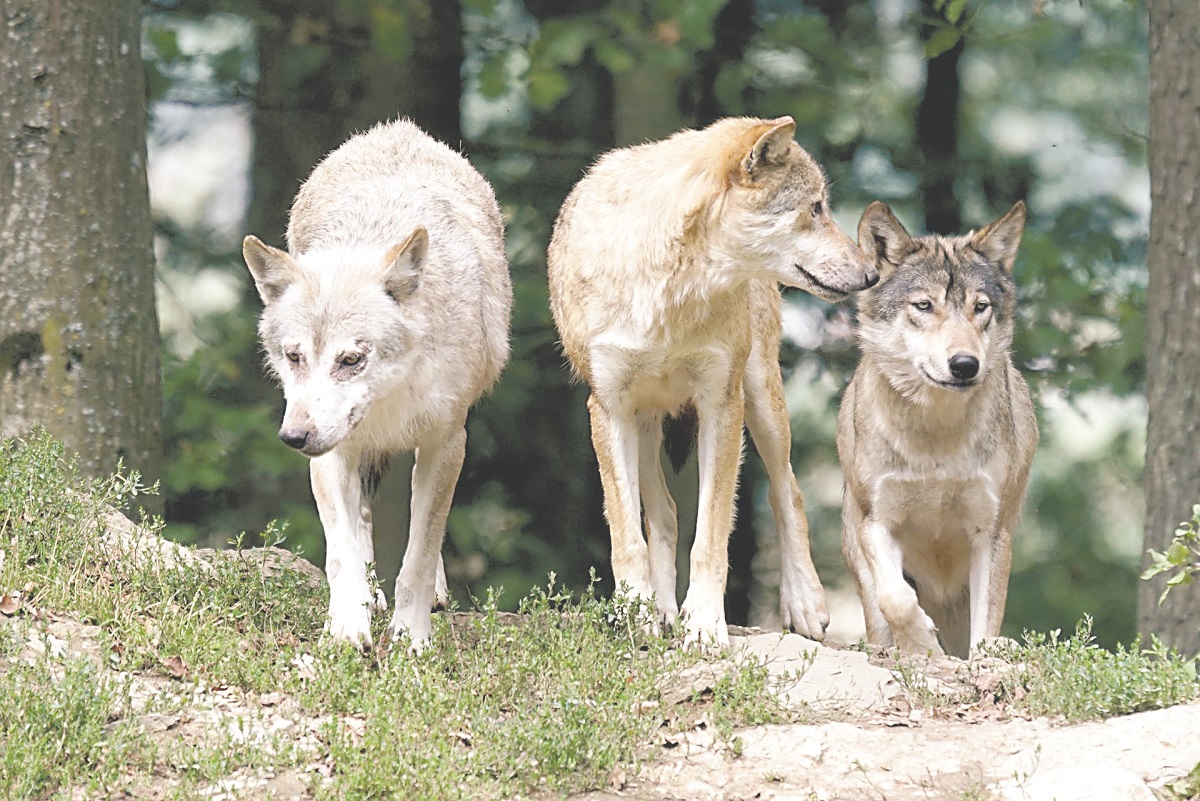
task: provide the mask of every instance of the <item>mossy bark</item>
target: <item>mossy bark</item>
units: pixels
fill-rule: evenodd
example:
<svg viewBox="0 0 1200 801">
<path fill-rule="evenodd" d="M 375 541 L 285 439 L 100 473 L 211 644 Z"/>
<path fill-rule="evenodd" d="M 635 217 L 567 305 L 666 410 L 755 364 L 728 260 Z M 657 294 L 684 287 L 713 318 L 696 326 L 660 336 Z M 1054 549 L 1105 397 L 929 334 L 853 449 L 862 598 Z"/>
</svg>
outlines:
<svg viewBox="0 0 1200 801">
<path fill-rule="evenodd" d="M 1200 44 L 1200 5 L 1193 0 L 1153 0 L 1148 3 L 1150 18 L 1150 162 L 1152 206 L 1149 241 L 1146 322 L 1146 390 L 1149 412 L 1145 477 L 1145 547 L 1165 551 L 1180 521 L 1190 518 L 1193 504 L 1200 503 L 1200 224 Z M 1153 633 L 1190 656 L 1200 651 L 1200 585 L 1175 588 L 1160 607 L 1157 603 L 1166 575 L 1141 584 L 1139 600 L 1139 627 L 1143 633 Z"/>
<path fill-rule="evenodd" d="M 159 333 L 154 294 L 153 233 L 146 176 L 144 77 L 140 52 L 140 3 L 135 0 L 2 0 L 5 44 L 0 56 L 0 206 L 0 426 L 5 436 L 19 436 L 40 424 L 80 455 L 80 465 L 91 475 L 108 474 L 120 460 L 152 482 L 160 476 L 162 457 Z M 147 508 L 158 512 L 151 497 Z"/>
</svg>

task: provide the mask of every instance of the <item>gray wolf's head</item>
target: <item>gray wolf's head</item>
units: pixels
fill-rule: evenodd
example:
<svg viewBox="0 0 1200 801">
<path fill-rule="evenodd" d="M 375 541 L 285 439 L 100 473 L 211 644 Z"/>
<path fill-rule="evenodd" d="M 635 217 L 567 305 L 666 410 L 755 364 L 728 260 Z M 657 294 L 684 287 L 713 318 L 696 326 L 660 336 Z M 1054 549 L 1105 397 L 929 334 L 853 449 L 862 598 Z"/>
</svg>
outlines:
<svg viewBox="0 0 1200 801">
<path fill-rule="evenodd" d="M 881 278 L 878 285 L 858 295 L 859 339 L 863 352 L 869 353 L 895 388 L 914 401 L 928 391 L 967 392 L 984 382 L 992 369 L 1001 366 L 1012 343 L 1015 287 L 1011 274 L 1026 217 L 1025 204 L 1018 201 L 1006 215 L 980 230 L 955 237 L 933 236 L 911 237 L 886 205 L 876 200 L 863 212 L 858 233 L 860 247 L 873 258 Z"/>
<path fill-rule="evenodd" d="M 787 116 L 772 120 L 734 118 L 716 123 L 710 130 L 724 135 L 724 174 L 719 178 L 727 188 L 718 208 L 723 242 L 717 244 L 733 254 L 733 258 L 764 276 L 786 285 L 797 287 L 834 303 L 875 283 L 879 279 L 873 263 L 835 223 L 830 212 L 826 177 L 817 162 L 794 140 L 795 122 Z"/>
<path fill-rule="evenodd" d="M 368 248 L 314 251 L 294 256 L 247 235 L 242 252 L 265 306 L 258 327 L 269 365 L 283 386 L 287 409 L 278 435 L 287 444 L 311 458 L 326 453 L 343 441 L 364 418 L 375 400 L 403 381 L 408 371 L 410 347 L 418 332 L 408 306 L 419 286 L 429 247 L 426 228 L 418 226 L 407 239 L 386 251 Z"/>
</svg>

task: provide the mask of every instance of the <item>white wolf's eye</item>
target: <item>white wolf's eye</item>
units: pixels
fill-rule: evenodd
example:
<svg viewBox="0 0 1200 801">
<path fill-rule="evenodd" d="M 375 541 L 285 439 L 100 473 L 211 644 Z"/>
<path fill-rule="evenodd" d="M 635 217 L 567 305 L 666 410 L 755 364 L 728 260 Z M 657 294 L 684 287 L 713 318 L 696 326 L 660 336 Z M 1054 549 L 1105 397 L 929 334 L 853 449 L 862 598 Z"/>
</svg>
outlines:
<svg viewBox="0 0 1200 801">
<path fill-rule="evenodd" d="M 925 299 L 912 303 L 913 307 L 920 311 L 925 312 L 932 310 L 932 301 Z"/>
<path fill-rule="evenodd" d="M 284 354 L 287 360 L 292 363 L 298 363 L 300 360 L 300 354 L 296 351 L 286 351 Z"/>
<path fill-rule="evenodd" d="M 981 300 L 975 303 L 974 310 L 976 314 L 982 314 L 987 311 L 990 307 L 990 303 L 985 300 Z"/>
<path fill-rule="evenodd" d="M 356 365 L 361 361 L 362 357 L 360 354 L 350 353 L 343 356 L 340 360 L 340 364 L 343 366 L 350 367 Z"/>
</svg>

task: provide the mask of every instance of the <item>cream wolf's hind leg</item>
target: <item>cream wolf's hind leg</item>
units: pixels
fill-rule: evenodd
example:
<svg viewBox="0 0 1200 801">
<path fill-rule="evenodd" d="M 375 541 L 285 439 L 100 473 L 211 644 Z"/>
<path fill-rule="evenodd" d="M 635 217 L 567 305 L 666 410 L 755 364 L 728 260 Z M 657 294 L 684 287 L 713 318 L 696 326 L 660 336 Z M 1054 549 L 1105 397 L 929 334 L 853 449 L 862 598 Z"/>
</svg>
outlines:
<svg viewBox="0 0 1200 801">
<path fill-rule="evenodd" d="M 815 640 L 823 640 L 830 619 L 822 585 L 812 560 L 808 527 L 802 493 L 797 484 L 790 462 L 791 433 L 777 355 L 778 343 L 772 349 L 756 335 L 747 366 L 745 380 L 745 410 L 746 424 L 756 449 L 763 461 L 769 478 L 769 499 L 780 543 L 781 574 L 780 591 L 780 607 L 783 627 Z"/>
<path fill-rule="evenodd" d="M 639 480 L 646 524 L 650 579 L 655 595 L 658 615 L 665 630 L 672 629 L 679 612 L 676 590 L 676 560 L 678 536 L 678 517 L 676 504 L 670 494 L 663 471 L 660 452 L 662 440 L 662 417 L 658 415 L 639 416 Z"/>
<path fill-rule="evenodd" d="M 429 638 L 432 624 L 430 612 L 434 602 L 446 522 L 454 491 L 465 456 L 466 430 L 460 425 L 438 439 L 423 443 L 417 448 L 412 477 L 412 484 L 409 540 L 395 587 L 395 610 L 388 632 L 391 641 L 404 631 L 409 634 L 413 651 L 421 650 Z"/>
</svg>

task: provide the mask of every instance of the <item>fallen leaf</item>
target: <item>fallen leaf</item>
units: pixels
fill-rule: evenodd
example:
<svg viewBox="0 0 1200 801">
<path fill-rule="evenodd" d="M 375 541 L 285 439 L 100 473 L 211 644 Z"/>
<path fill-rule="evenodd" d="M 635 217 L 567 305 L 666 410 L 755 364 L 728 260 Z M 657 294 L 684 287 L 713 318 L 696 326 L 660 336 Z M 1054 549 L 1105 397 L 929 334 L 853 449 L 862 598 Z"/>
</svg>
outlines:
<svg viewBox="0 0 1200 801">
<path fill-rule="evenodd" d="M 19 593 L 14 591 L 0 596 L 0 614 L 7 616 L 11 616 L 16 614 L 20 607 L 20 600 Z"/>
<path fill-rule="evenodd" d="M 162 660 L 162 664 L 166 669 L 170 675 L 176 678 L 183 678 L 187 676 L 189 671 L 188 667 L 182 658 L 178 656 L 171 656 Z"/>
</svg>

